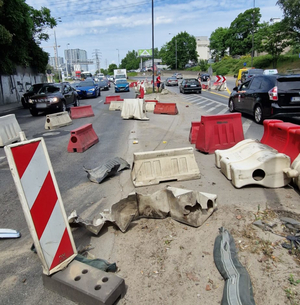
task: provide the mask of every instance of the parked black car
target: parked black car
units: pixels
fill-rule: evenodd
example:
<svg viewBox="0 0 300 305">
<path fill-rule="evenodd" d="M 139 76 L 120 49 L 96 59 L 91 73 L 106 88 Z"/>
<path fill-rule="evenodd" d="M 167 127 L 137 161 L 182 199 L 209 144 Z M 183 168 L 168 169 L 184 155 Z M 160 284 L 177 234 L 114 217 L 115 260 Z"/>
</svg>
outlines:
<svg viewBox="0 0 300 305">
<path fill-rule="evenodd" d="M 62 83 L 44 85 L 39 91 L 38 94 L 34 95 L 28 100 L 29 108 L 31 115 L 37 116 L 39 112 L 50 111 L 67 111 L 67 105 L 73 104 L 75 106 L 79 106 L 79 101 L 78 96 L 75 90 L 71 86 L 67 81 Z"/>
<path fill-rule="evenodd" d="M 33 84 L 23 95 L 21 99 L 21 102 L 24 108 L 29 108 L 29 106 L 28 102 L 29 98 L 38 93 L 38 92 L 43 86 L 51 84 L 49 83 L 36 83 L 38 84 Z"/>
<path fill-rule="evenodd" d="M 256 123 L 262 123 L 265 118 L 281 118 L 300 115 L 300 75 L 282 75 L 277 74 L 273 75 L 257 75 L 253 77 L 239 86 L 234 88 L 229 98 L 228 105 L 230 112 L 235 112 L 235 111 L 252 115 Z"/>
<path fill-rule="evenodd" d="M 191 92 L 200 93 L 202 92 L 202 88 L 200 82 L 195 78 L 191 78 L 187 79 L 183 79 L 183 80 L 179 85 L 179 90 L 180 92 L 186 94 L 184 93 Z"/>
</svg>

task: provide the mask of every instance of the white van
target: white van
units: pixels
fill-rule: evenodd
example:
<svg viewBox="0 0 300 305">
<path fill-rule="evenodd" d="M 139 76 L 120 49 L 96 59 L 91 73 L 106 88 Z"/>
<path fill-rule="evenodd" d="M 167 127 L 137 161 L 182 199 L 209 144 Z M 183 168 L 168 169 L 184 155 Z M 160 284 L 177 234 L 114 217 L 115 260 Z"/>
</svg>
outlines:
<svg viewBox="0 0 300 305">
<path fill-rule="evenodd" d="M 268 70 L 264 70 L 263 74 L 267 75 L 278 74 L 278 70 L 276 69 L 266 69 Z"/>
</svg>

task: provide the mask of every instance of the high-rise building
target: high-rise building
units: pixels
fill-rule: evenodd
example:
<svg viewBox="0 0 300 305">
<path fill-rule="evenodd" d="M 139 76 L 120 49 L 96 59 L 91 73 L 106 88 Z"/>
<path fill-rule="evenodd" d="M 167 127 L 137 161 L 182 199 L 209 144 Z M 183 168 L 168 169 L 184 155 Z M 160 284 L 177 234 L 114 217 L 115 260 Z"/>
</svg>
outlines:
<svg viewBox="0 0 300 305">
<path fill-rule="evenodd" d="M 87 56 L 87 52 L 85 50 L 77 49 L 66 49 L 68 50 L 64 50 L 64 54 L 67 65 L 68 75 L 72 74 L 71 73 L 71 71 L 74 72 L 74 66 L 76 66 L 76 70 L 77 70 L 79 66 L 81 72 L 82 71 L 88 71 L 88 65 L 93 63 L 93 62 L 88 60 Z M 74 73 L 72 73 L 73 76 Z"/>
<path fill-rule="evenodd" d="M 201 60 L 207 60 L 210 58 L 209 41 L 209 40 L 207 36 L 196 36 L 196 44 L 197 42 L 196 51 L 197 51 L 199 56 L 198 57 L 198 61 Z"/>
<path fill-rule="evenodd" d="M 64 65 L 64 61 L 63 57 L 57 57 L 57 64 L 58 68 L 62 68 Z M 48 64 L 54 68 L 56 68 L 56 64 L 55 57 L 49 57 L 49 59 Z"/>
</svg>

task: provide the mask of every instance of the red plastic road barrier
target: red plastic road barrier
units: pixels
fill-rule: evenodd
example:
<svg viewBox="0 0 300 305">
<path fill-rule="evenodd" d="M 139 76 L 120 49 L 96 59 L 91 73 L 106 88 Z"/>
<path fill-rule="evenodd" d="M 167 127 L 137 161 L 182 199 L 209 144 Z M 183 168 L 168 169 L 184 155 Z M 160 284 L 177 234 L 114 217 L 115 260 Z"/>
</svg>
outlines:
<svg viewBox="0 0 300 305">
<path fill-rule="evenodd" d="M 124 99 L 120 99 L 122 98 L 118 95 L 114 95 L 116 96 L 106 96 L 106 100 L 105 100 L 104 104 L 110 104 L 111 101 L 121 101 Z"/>
<path fill-rule="evenodd" d="M 203 152 L 210 153 L 214 153 L 215 150 L 220 149 L 227 149 L 232 147 L 244 139 L 243 128 L 242 126 L 241 113 L 233 113 L 231 114 L 218 115 L 206 116 L 201 116 L 201 120 L 197 137 L 196 144 L 196 149 Z"/>
<path fill-rule="evenodd" d="M 9 162 L 27 223 L 37 251 L 43 266 L 43 272 L 48 275 L 65 268 L 76 255 L 76 249 L 72 234 L 68 222 L 59 190 L 43 137 L 4 147 Z"/>
<path fill-rule="evenodd" d="M 71 153 L 72 152 L 79 152 L 79 153 L 83 152 L 89 148 L 93 145 L 99 142 L 99 139 L 94 130 L 92 126 L 92 124 L 87 124 L 74 130 L 70 132 L 71 134 L 67 150 Z"/>
<path fill-rule="evenodd" d="M 155 105 L 154 112 L 152 113 L 157 114 L 163 114 L 176 115 L 178 114 L 178 110 L 176 104 L 177 103 L 158 103 Z"/>
<path fill-rule="evenodd" d="M 144 89 L 141 85 L 140 90 L 140 96 L 139 94 L 137 98 L 142 99 L 144 98 Z"/>
<path fill-rule="evenodd" d="M 293 162 L 295 158 L 299 155 L 300 151 L 300 126 L 296 124 L 289 123 L 283 122 L 279 120 L 264 120 L 264 134 L 261 140 L 261 143 L 265 144 L 275 149 L 279 152 L 287 155 L 291 158 L 291 162 Z"/>
<path fill-rule="evenodd" d="M 91 105 L 87 105 L 85 106 L 71 107 L 70 110 L 71 114 L 70 115 L 71 119 L 76 119 L 85 117 L 89 117 L 94 116 L 94 114 Z"/>
<path fill-rule="evenodd" d="M 202 84 L 202 89 L 207 89 L 208 87 L 208 85 Z"/>
<path fill-rule="evenodd" d="M 137 82 L 131 82 L 129 85 L 129 87 L 133 87 L 137 86 Z"/>
<path fill-rule="evenodd" d="M 191 144 L 195 144 L 197 139 L 197 136 L 199 131 L 199 127 L 201 123 L 202 122 L 191 122 L 191 125 L 189 137 L 189 141 Z"/>
</svg>

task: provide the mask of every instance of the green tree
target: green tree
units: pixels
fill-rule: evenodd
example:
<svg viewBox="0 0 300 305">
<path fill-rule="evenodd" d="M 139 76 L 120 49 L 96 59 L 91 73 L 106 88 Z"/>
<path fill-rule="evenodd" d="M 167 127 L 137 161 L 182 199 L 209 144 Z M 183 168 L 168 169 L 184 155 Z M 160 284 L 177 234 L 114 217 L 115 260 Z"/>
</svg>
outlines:
<svg viewBox="0 0 300 305">
<path fill-rule="evenodd" d="M 224 28 L 220 27 L 213 31 L 210 37 L 210 43 L 209 47 L 211 51 L 212 58 L 213 58 L 217 61 L 221 58 L 223 58 L 227 53 L 228 46 L 227 46 L 226 42 L 228 38 L 228 28 Z"/>
<path fill-rule="evenodd" d="M 232 22 L 228 30 L 228 38 L 226 44 L 230 50 L 230 55 L 244 55 L 252 52 L 252 34 L 254 29 L 254 35 L 258 31 L 259 27 L 259 23 L 261 16 L 259 8 L 254 8 L 247 10 L 243 13 L 239 14 L 237 18 Z"/>
<path fill-rule="evenodd" d="M 284 49 L 293 43 L 291 39 L 290 40 L 290 35 L 287 35 L 288 30 L 287 26 L 285 22 L 277 22 L 273 24 L 265 24 L 263 28 L 259 32 L 261 39 L 261 46 L 260 50 L 266 52 L 272 56 L 273 60 L 273 67 L 275 68 L 277 67 L 277 63 L 279 56 L 283 53 Z"/>
<path fill-rule="evenodd" d="M 186 32 L 182 32 L 175 36 L 167 43 L 162 47 L 159 54 L 165 64 L 169 65 L 173 69 L 177 68 L 182 70 L 189 61 L 197 62 L 198 55 L 196 49 L 196 40 L 194 36 L 190 35 Z M 176 58 L 177 60 L 177 66 L 176 63 Z"/>
<path fill-rule="evenodd" d="M 110 64 L 108 68 L 108 72 L 111 76 L 112 75 L 114 74 L 114 70 L 118 68 L 116 64 Z"/>
<path fill-rule="evenodd" d="M 300 41 L 300 22 L 299 5 L 299 1 L 297 0 L 278 0 L 276 4 L 283 10 L 284 18 L 283 22 L 287 24 L 292 31 L 296 34 L 294 38 L 298 41 Z"/>
<path fill-rule="evenodd" d="M 134 49 L 133 51 L 130 52 L 130 51 L 126 54 L 125 58 L 122 59 L 120 67 L 121 68 L 129 70 L 133 69 L 137 69 L 139 66 L 140 59 L 138 57 L 138 51 L 137 53 Z"/>
<path fill-rule="evenodd" d="M 40 72 L 44 72 L 48 61 L 48 53 L 44 52 L 38 45 L 41 40 L 47 40 L 48 36 L 43 34 L 43 30 L 47 27 L 52 27 L 56 25 L 56 21 L 50 15 L 50 10 L 43 8 L 39 11 L 34 9 L 26 4 L 24 0 L 0 0 L 0 32 L 3 36 L 3 40 L 1 36 L 0 59 L 0 74 L 9 74 L 14 71 L 16 64 L 25 67 L 30 66 Z"/>
</svg>

